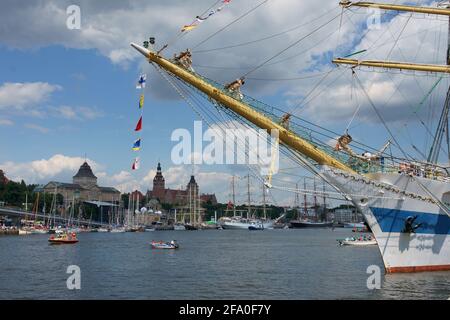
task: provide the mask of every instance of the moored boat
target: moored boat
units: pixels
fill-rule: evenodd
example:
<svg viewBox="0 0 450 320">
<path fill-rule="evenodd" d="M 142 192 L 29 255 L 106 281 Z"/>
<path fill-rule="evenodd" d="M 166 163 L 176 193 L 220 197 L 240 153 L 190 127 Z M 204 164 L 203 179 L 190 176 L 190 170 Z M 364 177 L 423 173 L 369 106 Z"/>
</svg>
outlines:
<svg viewBox="0 0 450 320">
<path fill-rule="evenodd" d="M 330 228 L 334 225 L 333 224 L 332 222 L 316 222 L 305 220 L 291 220 L 290 223 L 290 227 L 293 228 Z"/>
<path fill-rule="evenodd" d="M 198 230 L 198 227 L 194 225 L 190 224 L 186 224 L 184 226 L 186 231 L 187 230 Z"/>
<path fill-rule="evenodd" d="M 186 230 L 186 229 L 185 225 L 181 224 L 174 224 L 174 226 L 173 226 L 175 231 L 182 231 Z"/>
<path fill-rule="evenodd" d="M 264 230 L 264 226 L 261 224 L 253 224 L 255 225 L 250 225 L 248 228 L 248 230 L 252 231 L 263 230 Z"/>
</svg>

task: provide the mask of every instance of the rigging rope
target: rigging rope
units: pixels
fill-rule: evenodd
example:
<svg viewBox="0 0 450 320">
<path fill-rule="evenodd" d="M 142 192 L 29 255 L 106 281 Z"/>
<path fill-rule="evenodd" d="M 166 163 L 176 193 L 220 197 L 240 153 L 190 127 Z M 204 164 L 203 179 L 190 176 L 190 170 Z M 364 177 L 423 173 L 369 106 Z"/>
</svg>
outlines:
<svg viewBox="0 0 450 320">
<path fill-rule="evenodd" d="M 298 44 L 302 41 L 310 36 L 316 32 L 329 24 L 340 16 L 340 14 L 334 17 L 330 20 L 320 26 L 301 38 L 288 46 L 274 55 L 263 62 L 243 75 L 243 77 L 245 77 L 252 73 L 277 57 Z"/>
<path fill-rule="evenodd" d="M 337 6 L 323 14 L 318 17 L 296 26 L 286 30 L 261 38 L 254 40 L 244 42 L 232 45 L 208 49 L 200 50 L 196 50 L 192 52 L 194 53 L 205 53 L 215 51 L 239 47 L 244 46 L 251 44 L 256 43 L 274 38 L 291 32 L 311 23 L 316 21 L 332 12 L 337 8 L 340 6 Z"/>
<path fill-rule="evenodd" d="M 261 6 L 269 1 L 270 0 L 264 0 L 256 6 L 251 9 L 231 22 L 220 29 L 214 33 L 209 36 L 205 39 L 193 47 L 193 49 L 197 48 L 198 47 L 209 40 L 210 39 L 230 26 L 243 18 L 260 7 Z"/>
<path fill-rule="evenodd" d="M 407 153 L 403 150 L 395 137 L 387 125 L 387 124 L 382 116 L 376 107 L 368 94 L 364 88 L 359 78 L 355 71 L 355 77 L 360 87 L 368 100 L 370 105 L 371 105 L 378 117 L 396 145 L 406 158 L 408 159 Z"/>
<path fill-rule="evenodd" d="M 184 31 L 186 32 L 179 31 L 174 37 L 170 38 L 164 46 L 158 50 L 158 54 L 168 47 L 173 45 L 174 44 L 183 37 L 190 32 L 188 31 Z M 200 14 L 201 17 L 217 4 L 222 1 L 220 0 L 216 0 L 210 7 Z M 194 19 L 191 23 L 191 24 L 195 22 L 196 20 Z"/>
</svg>

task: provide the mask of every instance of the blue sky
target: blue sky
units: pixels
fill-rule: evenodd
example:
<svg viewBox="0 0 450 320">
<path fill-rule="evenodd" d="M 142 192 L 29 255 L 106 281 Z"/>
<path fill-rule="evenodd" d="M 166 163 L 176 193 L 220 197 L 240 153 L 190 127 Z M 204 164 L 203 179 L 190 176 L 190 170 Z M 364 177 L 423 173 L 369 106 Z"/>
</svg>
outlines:
<svg viewBox="0 0 450 320">
<path fill-rule="evenodd" d="M 187 105 L 176 97 L 153 69 L 129 45 L 130 41 L 139 42 L 155 34 L 159 46 L 178 32 L 180 27 L 211 5 L 211 1 L 199 1 L 188 5 L 183 1 L 112 1 L 107 4 L 100 1 L 78 1 L 82 15 L 82 30 L 68 30 L 65 26 L 67 1 L 41 1 L 35 0 L 19 6 L 15 1 L 5 1 L 0 18 L 0 110 L 0 164 L 11 178 L 23 178 L 30 182 L 44 183 L 50 180 L 70 181 L 75 169 L 86 156 L 92 164 L 102 184 L 115 186 L 124 191 L 150 188 L 157 162 L 161 161 L 170 187 L 176 188 L 187 184 L 192 166 L 179 167 L 173 164 L 169 156 L 175 143 L 169 140 L 174 129 L 181 128 L 191 130 L 197 117 Z M 400 35 L 410 37 L 392 50 L 391 59 L 435 63 L 442 63 L 445 53 L 445 21 L 418 19 L 407 24 L 405 15 L 383 16 L 380 30 L 365 34 L 366 13 L 345 12 L 339 37 L 313 45 L 338 28 L 337 21 L 279 57 L 284 58 L 311 47 L 295 59 L 261 68 L 251 75 L 268 81 L 247 81 L 245 92 L 270 104 L 289 110 L 311 92 L 320 78 L 295 81 L 269 81 L 278 78 L 288 78 L 328 71 L 333 67 L 329 61 L 337 53 L 344 54 L 371 47 L 381 38 L 380 43 L 387 43 Z M 194 63 L 225 68 L 198 68 L 199 72 L 222 83 L 233 79 L 244 72 L 240 67 L 257 65 L 340 12 L 336 1 L 307 2 L 282 0 L 269 2 L 238 23 L 234 24 L 197 49 L 209 49 L 261 38 L 299 25 L 298 14 L 309 19 L 324 15 L 323 19 L 271 40 L 233 49 L 194 54 Z M 361 72 L 359 76 L 392 129 L 396 132 L 410 118 L 412 106 L 419 102 L 435 81 L 435 77 L 409 77 Z M 356 100 L 351 100 L 352 78 L 347 68 L 336 71 L 319 89 L 321 94 L 305 107 L 295 109 L 295 114 L 338 132 L 345 129 L 356 108 Z M 213 32 L 226 25 L 260 2 L 253 0 L 244 2 L 234 1 L 225 9 L 166 50 L 168 56 L 202 41 Z M 195 169 L 204 192 L 217 192 L 223 201 L 227 201 L 230 177 L 234 173 L 245 175 L 247 170 L 241 166 L 199 166 Z M 366 100 L 351 127 L 351 134 L 359 140 L 378 148 L 389 138 Z M 141 71 L 147 72 L 148 85 L 145 91 L 144 124 L 139 136 L 133 131 L 140 114 L 138 99 L 140 92 L 134 87 Z M 434 103 L 419 115 L 424 119 L 435 119 L 442 101 L 441 97 L 448 86 L 448 77 L 444 79 L 432 97 Z M 423 127 L 413 120 L 409 125 L 409 134 L 398 137 L 407 144 L 412 140 L 420 147 L 427 145 L 423 135 L 415 135 Z M 141 169 L 135 173 L 130 170 L 135 154 L 130 148 L 137 137 L 142 137 Z M 385 58 L 392 45 L 374 47 L 364 57 Z M 7 84 L 21 84 L 24 96 L 14 97 L 19 92 L 12 90 Z M 276 196 L 287 204 L 294 196 L 289 194 Z M 296 177 L 284 177 L 288 183 L 295 184 Z M 433 37 L 422 30 L 438 30 Z M 255 193 L 260 188 L 254 180 Z M 363 94 L 358 92 L 359 102 Z"/>
</svg>

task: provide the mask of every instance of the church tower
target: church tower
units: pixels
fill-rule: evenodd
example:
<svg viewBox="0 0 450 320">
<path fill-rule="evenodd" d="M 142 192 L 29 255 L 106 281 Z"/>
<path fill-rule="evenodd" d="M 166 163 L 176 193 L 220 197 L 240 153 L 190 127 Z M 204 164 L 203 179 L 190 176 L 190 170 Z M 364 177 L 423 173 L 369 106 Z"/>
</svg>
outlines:
<svg viewBox="0 0 450 320">
<path fill-rule="evenodd" d="M 193 175 L 192 174 L 190 180 L 186 188 L 187 200 L 186 198 L 189 210 L 190 216 L 189 220 L 190 222 L 191 223 L 199 223 L 201 219 L 199 212 L 200 207 L 199 194 L 199 188 L 197 183 Z"/>
<path fill-rule="evenodd" d="M 152 194 L 153 196 L 162 200 L 164 198 L 165 186 L 165 180 L 163 176 L 161 171 L 161 167 L 160 163 L 158 163 L 157 170 L 157 172 L 153 180 L 153 189 Z"/>
</svg>

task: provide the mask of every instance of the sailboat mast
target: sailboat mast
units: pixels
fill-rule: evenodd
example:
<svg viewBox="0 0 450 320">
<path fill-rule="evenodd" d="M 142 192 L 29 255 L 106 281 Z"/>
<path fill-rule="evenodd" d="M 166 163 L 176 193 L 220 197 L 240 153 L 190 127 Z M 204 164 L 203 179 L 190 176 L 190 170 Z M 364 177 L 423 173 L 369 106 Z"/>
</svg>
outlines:
<svg viewBox="0 0 450 320">
<path fill-rule="evenodd" d="M 361 60 L 342 58 L 336 58 L 331 61 L 336 64 L 345 64 L 359 67 L 363 66 L 381 68 L 418 71 L 444 73 L 450 73 L 450 4 L 443 8 L 423 7 L 415 6 L 388 4 L 365 2 L 352 2 L 348 0 L 341 0 L 340 5 L 344 8 L 348 8 L 353 6 L 398 11 L 449 16 L 448 35 L 448 41 L 446 59 L 446 65 L 419 64 L 413 63 L 396 62 L 388 61 Z M 447 96 L 433 140 L 427 160 L 430 163 L 437 164 L 445 131 L 447 142 L 447 156 L 449 164 L 450 162 L 450 146 L 448 122 L 448 114 L 450 106 L 450 87 L 447 92 Z"/>
<path fill-rule="evenodd" d="M 266 211 L 266 197 L 265 193 L 266 191 L 266 187 L 264 183 L 262 184 L 263 198 L 263 216 L 265 220 L 267 218 Z"/>
<path fill-rule="evenodd" d="M 232 179 L 232 191 L 233 207 L 233 216 L 236 217 L 236 210 L 235 193 L 235 177 L 233 174 Z"/>
<path fill-rule="evenodd" d="M 307 202 L 306 187 L 306 178 L 304 178 L 304 218 L 308 216 Z"/>
<path fill-rule="evenodd" d="M 251 218 L 251 206 L 250 189 L 250 176 L 248 173 L 247 178 L 247 188 L 248 204 L 247 214 L 247 218 L 248 220 L 250 216 Z"/>
<path fill-rule="evenodd" d="M 316 187 L 316 181 L 314 177 L 313 182 L 314 196 L 313 200 L 314 198 L 314 205 L 315 211 L 316 221 L 318 221 L 318 215 L 317 204 L 318 206 L 317 202 Z"/>
<path fill-rule="evenodd" d="M 446 99 L 444 104 L 436 131 L 434 137 L 432 145 L 430 148 L 429 154 L 427 160 L 430 163 L 436 164 L 438 161 L 443 139 L 445 134 L 447 145 L 447 160 L 450 165 L 450 148 L 449 135 L 448 116 L 450 104 L 450 86 L 447 91 Z M 447 47 L 446 58 L 447 66 L 450 66 L 450 16 L 449 18 L 448 26 L 447 43 Z M 447 5 L 446 9 L 450 9 L 450 5 Z"/>
</svg>

